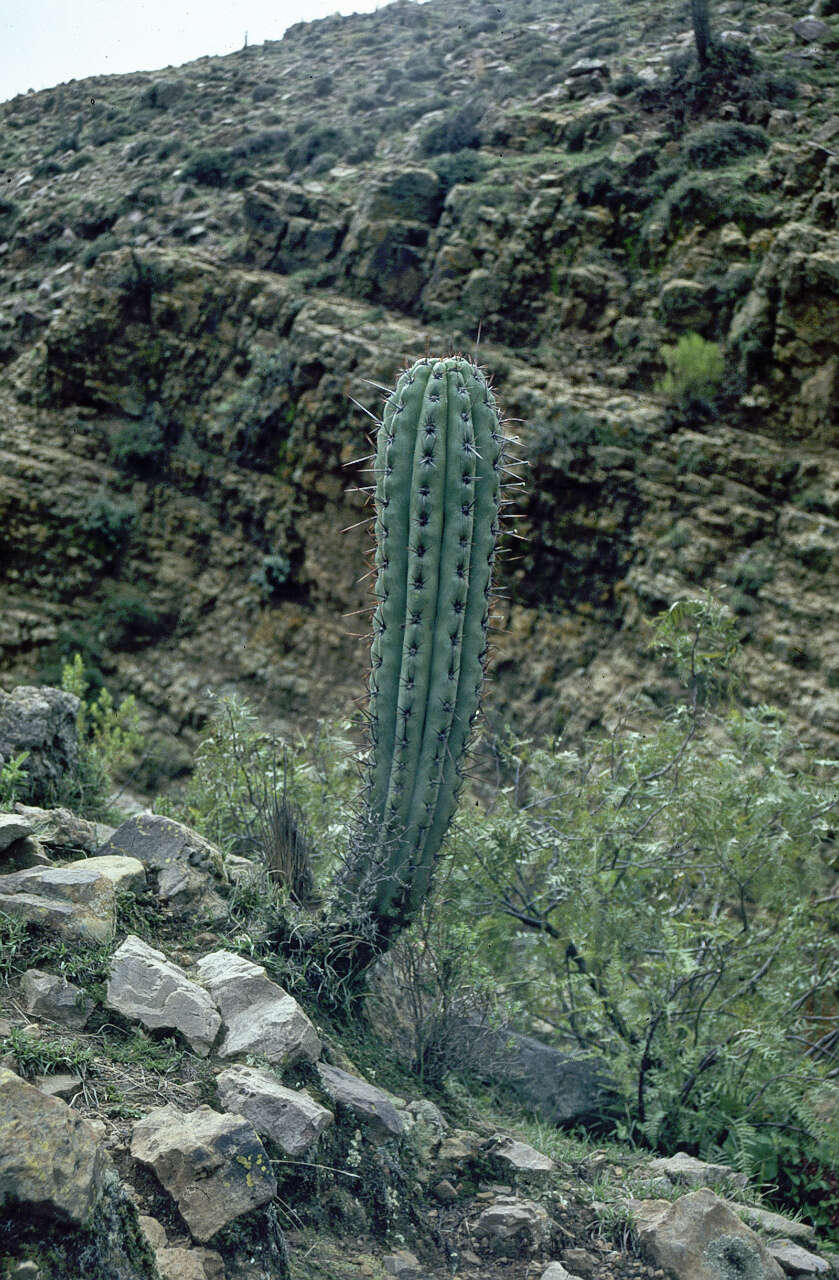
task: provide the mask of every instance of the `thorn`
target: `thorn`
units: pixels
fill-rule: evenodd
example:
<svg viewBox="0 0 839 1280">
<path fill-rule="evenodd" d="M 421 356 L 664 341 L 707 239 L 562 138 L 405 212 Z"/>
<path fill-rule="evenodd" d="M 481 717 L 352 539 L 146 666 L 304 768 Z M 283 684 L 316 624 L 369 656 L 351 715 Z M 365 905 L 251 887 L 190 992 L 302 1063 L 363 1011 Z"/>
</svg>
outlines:
<svg viewBox="0 0 839 1280">
<path fill-rule="evenodd" d="M 338 531 L 342 533 L 350 531 L 372 522 L 375 520 L 374 515 L 363 519 Z"/>
<path fill-rule="evenodd" d="M 392 394 L 393 388 L 389 388 L 370 379 L 364 378 L 363 377 L 359 379 L 366 384 L 384 392 L 389 395 Z"/>
<path fill-rule="evenodd" d="M 348 397 L 354 405 L 360 409 L 369 417 L 380 426 L 381 424 L 381 420 L 377 418 L 375 414 L 374 414 L 363 405 L 351 396 Z"/>
<path fill-rule="evenodd" d="M 347 467 L 358 464 L 358 463 L 368 461 L 376 457 L 376 451 L 366 456 L 350 460 L 342 464 L 343 467 Z"/>
</svg>

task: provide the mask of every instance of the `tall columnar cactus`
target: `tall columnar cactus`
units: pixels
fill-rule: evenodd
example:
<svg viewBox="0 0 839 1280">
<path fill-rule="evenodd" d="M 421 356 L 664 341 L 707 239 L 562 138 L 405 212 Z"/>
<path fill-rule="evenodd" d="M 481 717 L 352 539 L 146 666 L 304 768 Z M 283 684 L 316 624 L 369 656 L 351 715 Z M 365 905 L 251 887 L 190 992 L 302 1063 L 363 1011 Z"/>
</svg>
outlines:
<svg viewBox="0 0 839 1280">
<path fill-rule="evenodd" d="M 454 813 L 468 735 L 478 707 L 486 658 L 491 574 L 499 526 L 502 437 L 495 399 L 481 370 L 466 357 L 420 360 L 402 374 L 387 401 L 378 434 L 376 458 L 376 596 L 371 653 L 370 714 L 372 744 L 364 818 L 344 886 L 357 893 L 364 890 L 380 934 L 385 937 L 413 920 L 427 891 L 440 845 Z"/>
</svg>

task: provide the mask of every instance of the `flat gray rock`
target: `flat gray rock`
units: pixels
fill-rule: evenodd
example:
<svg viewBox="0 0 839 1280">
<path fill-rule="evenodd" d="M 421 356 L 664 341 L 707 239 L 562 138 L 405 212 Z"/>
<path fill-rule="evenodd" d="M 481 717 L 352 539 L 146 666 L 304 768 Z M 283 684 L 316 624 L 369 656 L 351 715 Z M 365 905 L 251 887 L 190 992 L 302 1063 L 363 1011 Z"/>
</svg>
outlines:
<svg viewBox="0 0 839 1280">
<path fill-rule="evenodd" d="M 17 841 L 33 834 L 33 824 L 17 813 L 0 813 L 0 853 L 4 852 L 9 846 Z"/>
<path fill-rule="evenodd" d="M 92 854 L 103 839 L 102 832 L 112 830 L 98 823 L 80 817 L 65 807 L 44 808 L 16 803 L 15 812 L 31 822 L 34 833 L 43 844 L 53 851 L 60 851 L 65 857 L 71 852 Z"/>
<path fill-rule="evenodd" d="M 500 1196 L 481 1213 L 473 1229 L 474 1236 L 487 1242 L 493 1252 L 501 1254 L 514 1253 L 517 1257 L 524 1253 L 535 1252 L 543 1247 L 550 1233 L 550 1220 L 545 1209 L 534 1201 L 513 1196 Z"/>
<path fill-rule="evenodd" d="M 405 1121 L 387 1094 L 360 1078 L 331 1065 L 319 1063 L 317 1067 L 324 1089 L 335 1105 L 351 1112 L 358 1124 L 372 1134 L 384 1139 L 402 1136 L 406 1128 Z"/>
<path fill-rule="evenodd" d="M 750 1226 L 769 1235 L 781 1236 L 800 1244 L 809 1244 L 815 1240 L 815 1230 L 811 1225 L 759 1207 L 748 1205 L 737 1205 L 737 1213 Z"/>
<path fill-rule="evenodd" d="M 164 1029 L 179 1031 L 199 1056 L 208 1056 L 221 1024 L 221 1018 L 211 998 L 203 987 L 190 980 L 181 968 L 134 935 L 129 935 L 113 955 L 106 999 L 107 1006 L 150 1029 Z"/>
<path fill-rule="evenodd" d="M 495 1135 L 486 1145 L 485 1151 L 503 1165 L 510 1174 L 543 1175 L 554 1171 L 557 1167 L 552 1159 L 528 1144 L 504 1135 Z"/>
<path fill-rule="evenodd" d="M 693 1188 L 723 1183 L 733 1186 L 746 1187 L 748 1180 L 746 1175 L 738 1172 L 725 1165 L 704 1162 L 683 1152 L 677 1152 L 671 1157 L 657 1158 L 650 1161 L 648 1167 L 652 1176 L 666 1176 L 673 1184 L 682 1184 Z"/>
<path fill-rule="evenodd" d="M 194 1238 L 203 1244 L 230 1221 L 272 1200 L 278 1187 L 268 1157 L 253 1127 L 241 1116 L 223 1115 L 203 1105 L 186 1114 L 170 1104 L 154 1110 L 134 1125 L 131 1143 L 131 1156 L 153 1169 L 159 1181 L 174 1199 Z"/>
<path fill-rule="evenodd" d="M 136 857 L 99 855 L 85 859 L 85 864 L 110 880 L 116 890 L 124 890 L 136 893 L 142 891 L 146 882 L 146 873 L 143 864 Z"/>
<path fill-rule="evenodd" d="M 260 1136 L 268 1138 L 289 1155 L 300 1155 L 316 1142 L 321 1133 L 334 1122 L 333 1114 L 315 1101 L 306 1092 L 287 1089 L 268 1071 L 235 1064 L 221 1072 L 215 1079 L 223 1111 L 244 1116 Z"/>
<path fill-rule="evenodd" d="M 115 927 L 116 898 L 112 882 L 82 861 L 58 866 L 34 867 L 0 877 L 0 911 L 55 930 L 64 939 L 100 943 L 110 941 Z"/>
<path fill-rule="evenodd" d="M 796 1244 L 789 1240 L 777 1240 L 767 1243 L 768 1250 L 780 1265 L 785 1273 L 796 1276 L 808 1277 L 829 1274 L 831 1270 L 830 1264 L 824 1259 Z"/>
<path fill-rule="evenodd" d="M 36 969 L 26 970 L 21 979 L 21 990 L 25 1000 L 27 1012 L 38 1018 L 43 1018 L 60 1025 L 70 1030 L 82 1030 L 94 1006 L 94 1002 L 81 988 L 71 983 L 62 975 L 50 974 Z"/>
<path fill-rule="evenodd" d="M 264 968 L 232 952 L 216 951 L 201 958 L 196 967 L 197 976 L 215 1002 L 223 1020 L 224 1037 L 217 1051 L 220 1057 L 227 1058 L 246 1053 L 259 1054 L 273 1064 L 291 1064 L 299 1060 L 317 1061 L 321 1050 L 321 1042 L 310 1020 L 295 1000 L 281 987 L 269 979 Z"/>
</svg>

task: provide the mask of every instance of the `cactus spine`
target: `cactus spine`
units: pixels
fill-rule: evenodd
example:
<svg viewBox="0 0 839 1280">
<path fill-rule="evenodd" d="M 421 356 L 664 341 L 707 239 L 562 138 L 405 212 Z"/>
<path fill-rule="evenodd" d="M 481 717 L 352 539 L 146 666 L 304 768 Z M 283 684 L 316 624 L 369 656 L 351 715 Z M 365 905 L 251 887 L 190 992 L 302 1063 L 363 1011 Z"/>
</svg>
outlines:
<svg viewBox="0 0 839 1280">
<path fill-rule="evenodd" d="M 357 892 L 365 883 L 378 930 L 384 937 L 413 920 L 429 886 L 438 850 L 454 813 L 470 727 L 478 708 L 486 657 L 492 565 L 499 526 L 502 439 L 496 402 L 480 369 L 465 357 L 420 360 L 402 374 L 386 403 L 378 434 L 376 460 L 376 578 L 369 692 L 372 741 L 365 812 L 356 855 L 344 886 Z"/>
</svg>

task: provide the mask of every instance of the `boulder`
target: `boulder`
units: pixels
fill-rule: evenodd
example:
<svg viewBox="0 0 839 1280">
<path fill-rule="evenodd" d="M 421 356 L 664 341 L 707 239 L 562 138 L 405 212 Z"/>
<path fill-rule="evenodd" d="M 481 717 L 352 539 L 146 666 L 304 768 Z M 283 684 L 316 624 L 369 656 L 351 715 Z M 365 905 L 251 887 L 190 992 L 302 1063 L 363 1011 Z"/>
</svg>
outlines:
<svg viewBox="0 0 839 1280">
<path fill-rule="evenodd" d="M 187 1114 L 170 1104 L 154 1110 L 133 1126 L 131 1152 L 133 1158 L 152 1168 L 160 1182 L 173 1198 L 193 1237 L 202 1244 L 228 1223 L 273 1199 L 277 1188 L 268 1157 L 253 1127 L 242 1116 L 222 1115 L 203 1105 Z"/>
<path fill-rule="evenodd" d="M 704 1162 L 684 1152 L 677 1152 L 671 1157 L 658 1158 L 650 1161 L 648 1168 L 653 1177 L 664 1176 L 675 1184 L 682 1184 L 694 1188 L 722 1183 L 735 1187 L 746 1187 L 748 1180 L 747 1176 L 724 1165 Z"/>
<path fill-rule="evenodd" d="M 146 873 L 143 864 L 136 858 L 124 856 L 108 856 L 104 855 L 87 858 L 84 863 L 88 868 L 97 871 L 111 881 L 115 889 L 137 893 L 142 891 L 146 883 Z"/>
<path fill-rule="evenodd" d="M 780 1240 L 769 1241 L 766 1248 L 786 1273 L 796 1276 L 805 1277 L 831 1274 L 830 1264 L 824 1259 L 789 1240 Z"/>
<path fill-rule="evenodd" d="M 659 295 L 659 306 L 665 323 L 676 329 L 703 330 L 710 324 L 713 318 L 713 313 L 708 288 L 697 280 L 681 278 L 674 278 L 664 282 Z"/>
<path fill-rule="evenodd" d="M 305 1152 L 334 1120 L 332 1113 L 313 1100 L 307 1092 L 287 1089 L 268 1071 L 246 1066 L 234 1065 L 221 1072 L 215 1079 L 223 1111 L 242 1115 L 249 1121 L 260 1136 L 268 1138 L 287 1154 L 296 1156 Z"/>
<path fill-rule="evenodd" d="M 395 1276 L 397 1280 L 425 1280 L 427 1272 L 421 1266 L 416 1256 L 410 1250 L 402 1249 L 396 1253 L 385 1255 L 382 1260 L 386 1276 Z"/>
<path fill-rule="evenodd" d="M 199 1056 L 208 1056 L 221 1024 L 221 1018 L 206 990 L 190 980 L 181 968 L 134 935 L 129 935 L 113 955 L 105 1005 L 150 1029 L 168 1029 L 180 1032 Z"/>
<path fill-rule="evenodd" d="M 728 1280 L 735 1275 L 746 1280 L 782 1280 L 783 1272 L 758 1236 L 740 1220 L 729 1205 L 709 1190 L 702 1189 L 687 1194 L 674 1202 L 660 1200 L 632 1202 L 642 1253 L 655 1265 L 679 1280 Z"/>
<path fill-rule="evenodd" d="M 24 751 L 28 753 L 24 766 L 28 778 L 27 797 L 34 802 L 49 799 L 63 775 L 77 768 L 79 761 L 77 722 L 79 699 L 61 690 L 45 687 L 19 686 L 10 693 L 0 691 L 0 766 Z"/>
<path fill-rule="evenodd" d="M 115 927 L 115 894 L 112 882 L 83 861 L 58 866 L 36 867 L 0 876 L 0 911 L 49 928 L 66 940 L 100 943 L 110 941 Z"/>
<path fill-rule="evenodd" d="M 792 28 L 794 34 L 804 43 L 818 43 L 827 40 L 831 35 L 831 30 L 829 26 L 818 18 L 811 16 L 806 16 L 795 22 Z"/>
<path fill-rule="evenodd" d="M 563 1264 L 557 1261 L 552 1261 L 541 1275 L 540 1280 L 577 1280 L 577 1278 L 564 1267 Z"/>
<path fill-rule="evenodd" d="M 803 1245 L 815 1242 L 815 1229 L 808 1223 L 787 1217 L 754 1205 L 737 1205 L 738 1214 L 752 1229 L 771 1235 L 784 1237 Z"/>
<path fill-rule="evenodd" d="M 16 813 L 29 822 L 41 843 L 51 852 L 59 852 L 65 856 L 69 853 L 92 854 L 113 829 L 101 823 L 94 822 L 80 817 L 66 808 L 45 808 L 17 803 L 14 807 Z"/>
<path fill-rule="evenodd" d="M 496 1134 L 484 1145 L 484 1150 L 494 1163 L 500 1166 L 504 1176 L 511 1177 L 519 1176 L 539 1178 L 552 1172 L 557 1168 L 553 1160 L 528 1144 L 505 1135 Z"/>
<path fill-rule="evenodd" d="M 498 1196 L 492 1204 L 482 1212 L 472 1231 L 476 1239 L 485 1241 L 492 1253 L 519 1256 L 541 1250 L 550 1235 L 550 1220 L 546 1211 L 542 1206 L 533 1201 L 512 1196 Z"/>
<path fill-rule="evenodd" d="M 148 869 L 163 870 L 177 863 L 184 863 L 214 875 L 222 880 L 226 879 L 222 855 L 217 848 L 189 827 L 170 818 L 148 813 L 141 813 L 125 821 L 96 851 L 99 856 L 110 855 L 128 856 L 139 859 Z"/>
<path fill-rule="evenodd" d="M 204 921 L 211 921 L 224 915 L 225 908 L 213 885 L 213 878 L 221 884 L 227 881 L 222 855 L 218 849 L 189 827 L 170 818 L 148 813 L 142 813 L 130 818 L 114 831 L 108 840 L 97 849 L 97 856 L 116 856 L 137 859 L 146 869 L 156 873 L 157 894 L 171 912 Z"/>
<path fill-rule="evenodd" d="M 413 222 L 436 224 L 443 204 L 443 195 L 438 175 L 430 169 L 413 167 L 390 170 L 386 176 L 374 182 L 362 199 L 359 207 L 366 220 L 373 222 L 394 219 L 406 219 Z"/>
<path fill-rule="evenodd" d="M 406 1110 L 407 1114 L 414 1124 L 424 1126 L 438 1138 L 443 1138 L 449 1130 L 449 1125 L 439 1108 L 434 1103 L 427 1099 L 418 1099 L 408 1103 Z"/>
<path fill-rule="evenodd" d="M 399 1113 L 389 1095 L 360 1078 L 331 1065 L 319 1063 L 317 1069 L 324 1089 L 337 1108 L 350 1112 L 355 1123 L 379 1140 L 403 1136 L 406 1127 L 405 1121 Z"/>
<path fill-rule="evenodd" d="M 155 1250 L 155 1257 L 161 1280 L 225 1280 L 225 1272 L 223 1260 L 220 1254 L 213 1250 L 198 1248 L 164 1247 Z"/>
<path fill-rule="evenodd" d="M 220 1056 L 226 1058 L 245 1053 L 259 1054 L 271 1063 L 291 1064 L 301 1059 L 315 1062 L 320 1054 L 321 1042 L 311 1022 L 295 1000 L 277 984 L 269 979 L 264 968 L 232 952 L 216 951 L 201 958 L 195 968 L 199 979 L 209 992 L 221 1014 L 225 1036 L 217 1051 Z"/>
<path fill-rule="evenodd" d="M 602 1122 L 604 1112 L 614 1100 L 615 1092 L 609 1081 L 605 1064 L 594 1058 L 575 1058 L 532 1037 L 504 1029 L 487 1034 L 480 1073 L 490 1082 L 502 1083 L 511 1088 L 522 1103 L 553 1125 L 594 1124 Z"/>
<path fill-rule="evenodd" d="M 27 1012 L 40 1019 L 46 1019 L 73 1031 L 81 1031 L 94 1007 L 94 1002 L 81 988 L 70 982 L 62 975 L 55 975 L 31 968 L 22 975 L 21 990 L 25 1000 Z"/>
<path fill-rule="evenodd" d="M 33 834 L 33 826 L 30 821 L 16 813 L 0 813 L 0 854 L 4 854 L 9 846 Z"/>
<path fill-rule="evenodd" d="M 36 835 L 34 824 L 24 816 L 16 813 L 0 813 L 0 865 L 5 873 L 44 865 L 51 865 L 51 860 Z"/>
<path fill-rule="evenodd" d="M 48 1215 L 68 1224 L 83 1226 L 89 1222 L 102 1190 L 109 1160 L 92 1126 L 58 1098 L 48 1096 L 10 1071 L 0 1067 L 0 1208 L 9 1203 L 28 1211 Z"/>
</svg>

